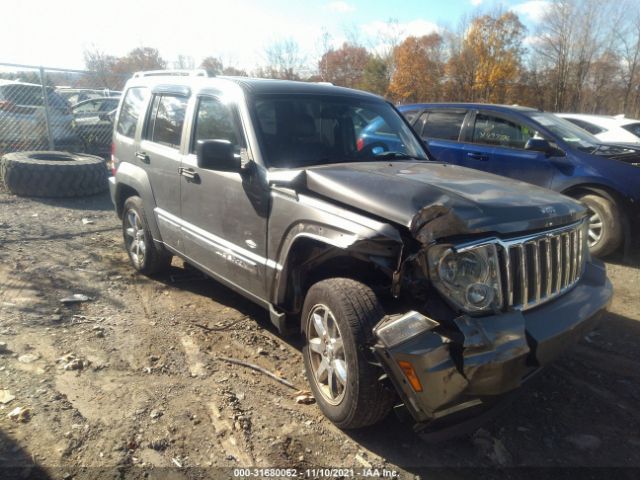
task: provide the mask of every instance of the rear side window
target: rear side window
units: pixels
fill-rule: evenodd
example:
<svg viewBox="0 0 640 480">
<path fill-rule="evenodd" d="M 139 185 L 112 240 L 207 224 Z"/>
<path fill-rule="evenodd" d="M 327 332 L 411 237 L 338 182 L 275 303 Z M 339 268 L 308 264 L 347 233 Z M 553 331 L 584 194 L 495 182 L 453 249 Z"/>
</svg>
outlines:
<svg viewBox="0 0 640 480">
<path fill-rule="evenodd" d="M 623 126 L 623 128 L 637 136 L 640 137 L 640 123 L 631 123 L 633 124 L 628 124 Z"/>
<path fill-rule="evenodd" d="M 181 96 L 169 95 L 155 95 L 145 132 L 144 138 L 163 145 L 175 148 L 179 148 L 184 122 L 187 103 L 187 98 Z"/>
<path fill-rule="evenodd" d="M 447 111 L 432 111 L 428 113 L 424 126 L 422 136 L 426 138 L 431 138 L 458 141 L 460 132 L 467 112 Z"/>
<path fill-rule="evenodd" d="M 579 127 L 585 130 L 594 135 L 601 133 L 606 131 L 606 129 L 585 121 L 579 119 L 571 118 L 565 118 L 565 119 L 573 123 Z"/>
<path fill-rule="evenodd" d="M 401 111 L 402 114 L 410 124 L 413 124 L 420 111 L 419 109 L 411 109 L 413 110 L 409 110 Z"/>
<path fill-rule="evenodd" d="M 125 136 L 132 138 L 135 137 L 136 127 L 140 114 L 140 112 L 143 107 L 149 91 L 143 87 L 135 87 L 129 89 L 126 94 L 124 99 L 116 127 L 117 132 Z"/>
</svg>

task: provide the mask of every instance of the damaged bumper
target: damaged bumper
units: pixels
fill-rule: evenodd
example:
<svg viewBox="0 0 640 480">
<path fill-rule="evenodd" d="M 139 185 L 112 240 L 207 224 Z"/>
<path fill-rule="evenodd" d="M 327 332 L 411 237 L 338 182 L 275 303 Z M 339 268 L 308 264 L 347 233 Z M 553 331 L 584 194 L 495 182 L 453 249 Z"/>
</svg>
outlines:
<svg viewBox="0 0 640 480">
<path fill-rule="evenodd" d="M 593 328 L 611 301 L 612 287 L 600 262 L 587 262 L 583 276 L 574 288 L 552 301 L 528 311 L 512 311 L 497 315 L 476 318 L 464 315 L 455 319 L 456 329 L 445 329 L 441 326 L 427 330 L 396 346 L 386 347 L 380 342 L 374 349 L 419 428 L 441 423 L 441 419 L 456 418 L 485 410 L 519 387 L 523 381 L 550 362 L 587 332 Z"/>
</svg>

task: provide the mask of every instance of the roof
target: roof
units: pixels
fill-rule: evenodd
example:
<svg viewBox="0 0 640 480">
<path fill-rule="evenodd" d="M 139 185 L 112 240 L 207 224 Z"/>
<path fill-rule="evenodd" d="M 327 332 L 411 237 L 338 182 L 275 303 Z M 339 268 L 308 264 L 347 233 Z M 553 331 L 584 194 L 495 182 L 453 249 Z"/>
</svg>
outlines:
<svg viewBox="0 0 640 480">
<path fill-rule="evenodd" d="M 330 84 L 299 81 L 258 78 L 227 76 L 206 77 L 198 76 L 153 75 L 151 76 L 141 76 L 130 79 L 131 84 L 152 86 L 157 85 L 177 85 L 187 87 L 204 88 L 208 87 L 219 88 L 240 88 L 246 95 L 292 94 L 327 95 L 357 96 L 364 99 L 383 100 L 382 97 L 367 92 L 335 86 Z"/>
<path fill-rule="evenodd" d="M 462 108 L 466 109 L 473 108 L 481 108 L 491 110 L 502 111 L 506 110 L 524 112 L 529 112 L 540 111 L 537 109 L 525 106 L 515 105 L 489 104 L 483 103 L 448 102 L 441 102 L 437 103 L 421 103 L 401 105 L 398 106 L 399 109 L 404 110 L 410 108 L 432 108 L 436 107 L 447 108 Z"/>
<path fill-rule="evenodd" d="M 38 84 L 23 82 L 22 81 L 12 80 L 0 79 L 0 85 L 22 85 L 29 86 L 42 87 L 42 85 Z"/>
</svg>

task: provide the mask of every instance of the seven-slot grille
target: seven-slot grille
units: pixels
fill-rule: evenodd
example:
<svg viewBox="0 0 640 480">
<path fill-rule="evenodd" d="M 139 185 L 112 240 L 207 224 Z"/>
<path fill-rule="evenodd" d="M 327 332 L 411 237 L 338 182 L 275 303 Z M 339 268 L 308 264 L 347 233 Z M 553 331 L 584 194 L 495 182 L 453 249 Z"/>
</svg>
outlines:
<svg viewBox="0 0 640 480">
<path fill-rule="evenodd" d="M 559 295 L 578 282 L 584 267 L 586 242 L 585 221 L 578 224 L 528 237 L 501 242 L 500 257 L 504 298 L 506 306 L 524 310 L 532 308 Z"/>
</svg>

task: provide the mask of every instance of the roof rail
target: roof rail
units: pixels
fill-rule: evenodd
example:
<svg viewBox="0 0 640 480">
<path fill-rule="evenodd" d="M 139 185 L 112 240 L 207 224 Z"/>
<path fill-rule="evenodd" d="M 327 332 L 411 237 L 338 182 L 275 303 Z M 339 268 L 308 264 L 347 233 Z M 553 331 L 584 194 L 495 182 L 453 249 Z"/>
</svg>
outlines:
<svg viewBox="0 0 640 480">
<path fill-rule="evenodd" d="M 207 71 L 203 69 L 185 70 L 181 70 L 177 69 L 175 70 L 159 70 L 141 71 L 133 73 L 133 78 L 138 78 L 152 76 L 199 76 L 208 77 Z"/>
</svg>

